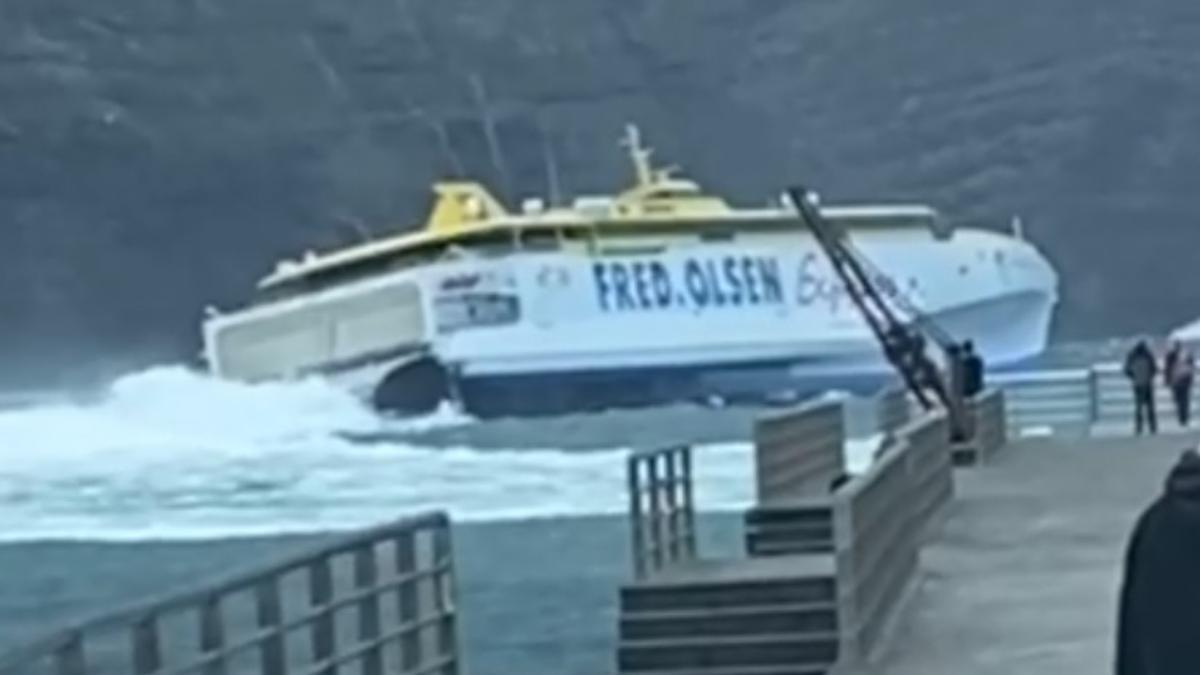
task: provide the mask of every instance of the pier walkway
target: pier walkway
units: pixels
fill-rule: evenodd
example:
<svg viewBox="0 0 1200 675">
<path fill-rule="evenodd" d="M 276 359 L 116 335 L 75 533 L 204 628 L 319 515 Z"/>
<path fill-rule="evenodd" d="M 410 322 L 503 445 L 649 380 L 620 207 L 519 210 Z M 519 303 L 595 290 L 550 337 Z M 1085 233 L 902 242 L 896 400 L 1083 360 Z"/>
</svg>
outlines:
<svg viewBox="0 0 1200 675">
<path fill-rule="evenodd" d="M 855 675 L 925 675 L 936 673 L 1058 675 L 1111 672 L 1117 597 L 1125 543 L 1139 511 L 1159 492 L 1167 471 L 1182 449 L 1198 440 L 1192 435 L 1173 434 L 1148 438 L 1037 439 L 1013 442 L 996 454 L 988 465 L 956 474 L 956 498 L 942 532 L 923 549 L 917 590 L 895 622 L 892 635 L 881 655 Z"/>
</svg>

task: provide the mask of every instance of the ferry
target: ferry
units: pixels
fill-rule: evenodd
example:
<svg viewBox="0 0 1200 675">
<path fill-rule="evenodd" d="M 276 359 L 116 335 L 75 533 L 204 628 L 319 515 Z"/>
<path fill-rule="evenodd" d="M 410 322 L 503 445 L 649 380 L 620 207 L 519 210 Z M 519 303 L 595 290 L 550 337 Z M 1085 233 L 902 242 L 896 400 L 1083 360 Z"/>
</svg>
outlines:
<svg viewBox="0 0 1200 675">
<path fill-rule="evenodd" d="M 873 337 L 813 239 L 784 198 L 768 199 L 762 207 L 735 207 L 672 168 L 655 166 L 635 127 L 629 126 L 624 140 L 633 168 L 633 184 L 613 195 L 578 197 L 565 206 L 530 198 L 511 211 L 478 182 L 455 180 L 434 184 L 435 202 L 423 227 L 341 249 L 283 261 L 260 281 L 253 301 L 229 312 L 210 308 L 202 326 L 204 361 L 215 376 L 251 382 L 321 375 L 383 410 L 414 415 L 450 402 L 475 417 L 524 416 L 692 401 L 784 400 L 831 388 L 857 391 L 878 385 L 892 374 Z M 1058 275 L 1043 254 L 1020 234 L 952 226 L 937 210 L 922 204 L 820 204 L 824 218 L 847 229 L 854 245 L 877 268 L 878 284 L 898 305 L 927 316 L 959 339 L 972 341 L 991 367 L 1019 363 L 1044 351 L 1058 298 Z"/>
</svg>

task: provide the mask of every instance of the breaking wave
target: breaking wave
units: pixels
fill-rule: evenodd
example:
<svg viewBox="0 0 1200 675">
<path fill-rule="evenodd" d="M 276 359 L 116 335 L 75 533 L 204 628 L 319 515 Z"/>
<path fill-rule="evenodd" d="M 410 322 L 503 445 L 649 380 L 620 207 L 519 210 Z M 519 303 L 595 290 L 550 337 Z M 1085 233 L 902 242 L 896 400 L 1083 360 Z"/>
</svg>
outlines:
<svg viewBox="0 0 1200 675">
<path fill-rule="evenodd" d="M 458 520 L 471 521 L 621 512 L 624 507 L 624 447 L 585 451 L 539 448 L 428 447 L 404 440 L 404 434 L 475 423 L 447 409 L 420 419 L 397 420 L 379 416 L 352 397 L 316 378 L 299 382 L 250 385 L 217 380 L 182 368 L 165 366 L 118 379 L 98 399 L 82 402 L 59 399 L 0 411 L 0 539 L 8 541 L 44 539 L 126 540 L 208 538 L 347 529 L 426 509 L 446 509 Z M 697 496 L 708 509 L 736 508 L 750 502 L 752 490 L 750 446 L 746 442 L 697 446 Z M 389 439 L 362 443 L 351 440 L 358 435 Z"/>
</svg>

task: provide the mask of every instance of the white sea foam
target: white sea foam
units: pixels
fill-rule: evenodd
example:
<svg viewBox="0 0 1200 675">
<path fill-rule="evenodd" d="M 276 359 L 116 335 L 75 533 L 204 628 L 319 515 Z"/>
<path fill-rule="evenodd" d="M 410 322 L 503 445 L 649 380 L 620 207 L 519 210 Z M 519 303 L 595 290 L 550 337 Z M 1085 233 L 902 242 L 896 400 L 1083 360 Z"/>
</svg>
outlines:
<svg viewBox="0 0 1200 675">
<path fill-rule="evenodd" d="M 317 379 L 287 384 L 245 385 L 216 380 L 181 368 L 157 368 L 119 379 L 101 399 L 84 404 L 63 402 L 0 411 L 0 541 L 56 538 L 110 540 L 205 538 L 348 529 L 427 509 L 446 509 L 459 522 L 623 512 L 625 508 L 625 447 L 586 451 L 547 448 L 484 449 L 419 446 L 403 440 L 405 433 L 474 422 L 447 409 L 421 419 L 396 420 L 380 417 L 353 398 Z M 700 445 L 695 448 L 696 500 L 706 510 L 738 509 L 750 504 L 754 490 L 752 452 L 749 442 Z M 855 472 L 866 465 L 877 438 L 850 444 L 846 460 Z M 359 444 L 350 439 L 364 435 L 377 439 Z"/>
</svg>

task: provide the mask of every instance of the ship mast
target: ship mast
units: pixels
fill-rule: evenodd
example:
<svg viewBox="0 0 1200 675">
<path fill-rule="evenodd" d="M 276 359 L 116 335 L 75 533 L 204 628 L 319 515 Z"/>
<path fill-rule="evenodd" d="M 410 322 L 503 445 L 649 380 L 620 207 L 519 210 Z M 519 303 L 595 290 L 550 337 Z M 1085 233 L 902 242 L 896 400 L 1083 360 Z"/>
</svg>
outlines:
<svg viewBox="0 0 1200 675">
<path fill-rule="evenodd" d="M 651 149 L 642 147 L 639 128 L 633 124 L 626 124 L 626 135 L 621 144 L 629 149 L 631 160 L 633 162 L 638 185 L 650 185 L 653 181 L 653 172 L 650 162 Z"/>
</svg>

